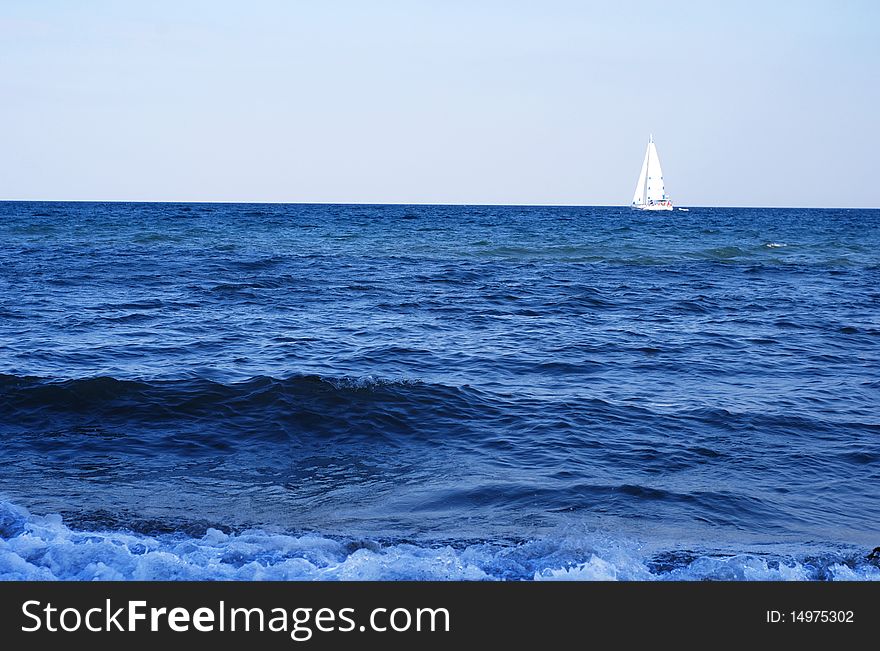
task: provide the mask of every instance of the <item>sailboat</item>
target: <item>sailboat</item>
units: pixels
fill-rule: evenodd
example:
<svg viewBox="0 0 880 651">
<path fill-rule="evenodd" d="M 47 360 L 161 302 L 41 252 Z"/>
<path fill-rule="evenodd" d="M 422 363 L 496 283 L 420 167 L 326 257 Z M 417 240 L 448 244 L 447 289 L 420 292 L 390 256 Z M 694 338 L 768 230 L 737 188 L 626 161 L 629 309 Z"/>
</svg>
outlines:
<svg viewBox="0 0 880 651">
<path fill-rule="evenodd" d="M 673 210 L 673 205 L 667 193 L 666 195 L 661 166 L 652 134 L 649 139 L 645 156 L 638 181 L 631 204 L 633 208 L 643 210 L 658 211 L 662 210 L 669 211 Z"/>
</svg>

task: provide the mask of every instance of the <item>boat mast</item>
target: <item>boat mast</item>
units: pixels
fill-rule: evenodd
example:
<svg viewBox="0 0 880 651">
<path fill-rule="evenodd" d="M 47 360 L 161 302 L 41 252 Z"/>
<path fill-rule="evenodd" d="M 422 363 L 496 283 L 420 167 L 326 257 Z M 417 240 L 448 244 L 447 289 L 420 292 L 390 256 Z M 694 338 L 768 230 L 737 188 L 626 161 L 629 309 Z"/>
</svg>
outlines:
<svg viewBox="0 0 880 651">
<path fill-rule="evenodd" d="M 643 206 L 647 206 L 647 196 L 648 182 L 650 170 L 650 143 L 653 142 L 653 138 L 652 133 L 649 137 L 649 144 L 647 148 L 646 159 L 646 166 L 644 183 L 643 188 Z"/>
</svg>

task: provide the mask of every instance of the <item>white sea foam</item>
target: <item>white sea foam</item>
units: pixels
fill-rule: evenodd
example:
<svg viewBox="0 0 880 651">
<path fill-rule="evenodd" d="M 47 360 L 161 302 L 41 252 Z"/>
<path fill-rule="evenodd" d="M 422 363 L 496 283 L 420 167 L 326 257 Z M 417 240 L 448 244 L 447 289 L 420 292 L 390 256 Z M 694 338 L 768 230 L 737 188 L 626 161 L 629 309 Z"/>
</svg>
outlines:
<svg viewBox="0 0 880 651">
<path fill-rule="evenodd" d="M 634 567 L 625 568 L 631 571 L 622 574 L 620 568 L 608 561 L 593 555 L 588 561 L 569 568 L 547 568 L 534 574 L 534 580 L 550 581 L 571 580 L 606 581 L 647 579 L 649 580 L 654 578 L 646 568 L 637 562 Z M 635 576 L 629 576 L 635 568 Z"/>
<path fill-rule="evenodd" d="M 312 535 L 297 536 L 252 530 L 230 535 L 212 528 L 199 538 L 180 534 L 152 536 L 120 531 L 77 531 L 67 526 L 58 515 L 36 516 L 15 505 L 0 501 L 0 579 L 11 580 L 484 580 L 513 579 L 558 580 L 803 580 L 818 578 L 841 580 L 880 580 L 880 568 L 866 563 L 850 563 L 830 555 L 827 561 L 771 560 L 750 555 L 721 557 L 703 556 L 666 570 L 652 569 L 648 559 L 641 557 L 637 547 L 577 539 L 545 540 L 515 545 L 474 544 L 463 548 L 401 544 L 361 544 Z"/>
</svg>

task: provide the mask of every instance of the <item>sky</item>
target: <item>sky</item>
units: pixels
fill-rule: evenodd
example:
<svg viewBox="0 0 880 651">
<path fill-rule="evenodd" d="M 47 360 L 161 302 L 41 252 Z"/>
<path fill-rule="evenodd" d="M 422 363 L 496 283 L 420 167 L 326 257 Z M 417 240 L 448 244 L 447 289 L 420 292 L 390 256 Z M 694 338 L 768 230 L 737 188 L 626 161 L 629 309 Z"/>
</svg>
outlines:
<svg viewBox="0 0 880 651">
<path fill-rule="evenodd" d="M 0 200 L 264 201 L 275 202 L 629 205 L 649 134 L 654 133 L 668 192 L 677 205 L 839 207 L 880 207 L 877 163 L 880 150 L 880 1 L 601 1 L 377 0 L 123 1 L 1 0 L 0 5 Z"/>
</svg>

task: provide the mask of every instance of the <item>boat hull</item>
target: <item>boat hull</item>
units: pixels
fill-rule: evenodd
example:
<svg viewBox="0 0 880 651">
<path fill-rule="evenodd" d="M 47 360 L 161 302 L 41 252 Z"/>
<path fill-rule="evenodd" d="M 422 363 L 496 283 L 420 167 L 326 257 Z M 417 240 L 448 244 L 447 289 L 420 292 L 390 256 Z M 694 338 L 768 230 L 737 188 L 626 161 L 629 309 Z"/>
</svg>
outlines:
<svg viewBox="0 0 880 651">
<path fill-rule="evenodd" d="M 671 211 L 674 209 L 671 203 L 665 204 L 639 205 L 632 206 L 634 209 L 648 211 Z"/>
</svg>

